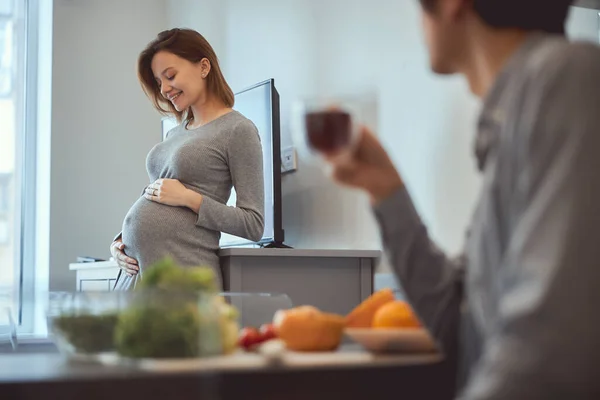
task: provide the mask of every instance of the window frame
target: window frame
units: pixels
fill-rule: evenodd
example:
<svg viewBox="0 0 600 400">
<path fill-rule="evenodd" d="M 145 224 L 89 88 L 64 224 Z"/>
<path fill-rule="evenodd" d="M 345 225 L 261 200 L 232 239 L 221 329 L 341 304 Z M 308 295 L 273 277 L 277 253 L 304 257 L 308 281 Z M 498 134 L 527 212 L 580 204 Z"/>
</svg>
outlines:
<svg viewBox="0 0 600 400">
<path fill-rule="evenodd" d="M 16 319 L 18 326 L 18 334 L 34 334 L 36 291 L 35 283 L 36 279 L 36 197 L 37 139 L 38 89 L 37 85 L 38 69 L 39 11 L 38 0 L 23 0 L 22 4 L 18 4 L 18 0 L 13 13 L 23 12 L 23 19 L 14 18 L 15 26 L 14 43 L 16 48 L 14 53 L 17 64 L 14 88 L 22 87 L 21 91 L 16 93 L 15 100 L 16 122 L 15 127 L 17 134 L 15 141 L 16 146 L 15 189 L 16 196 L 15 213 L 17 217 L 15 227 L 15 264 L 18 270 L 14 277 L 18 280 L 14 283 L 16 289 Z"/>
</svg>

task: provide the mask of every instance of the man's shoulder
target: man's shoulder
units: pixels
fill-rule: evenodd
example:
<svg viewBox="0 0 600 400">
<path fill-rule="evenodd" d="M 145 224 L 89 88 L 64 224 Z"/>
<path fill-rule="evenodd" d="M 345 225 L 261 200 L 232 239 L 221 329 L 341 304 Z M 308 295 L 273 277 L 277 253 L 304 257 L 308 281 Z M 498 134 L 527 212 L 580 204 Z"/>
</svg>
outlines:
<svg viewBox="0 0 600 400">
<path fill-rule="evenodd" d="M 551 36 L 541 40 L 538 45 L 533 48 L 527 58 L 523 71 L 529 80 L 540 82 L 544 84 L 557 79 L 570 79 L 579 80 L 583 79 L 596 80 L 600 81 L 600 47 L 590 42 L 578 41 L 569 41 L 562 37 L 555 36 Z"/>
</svg>

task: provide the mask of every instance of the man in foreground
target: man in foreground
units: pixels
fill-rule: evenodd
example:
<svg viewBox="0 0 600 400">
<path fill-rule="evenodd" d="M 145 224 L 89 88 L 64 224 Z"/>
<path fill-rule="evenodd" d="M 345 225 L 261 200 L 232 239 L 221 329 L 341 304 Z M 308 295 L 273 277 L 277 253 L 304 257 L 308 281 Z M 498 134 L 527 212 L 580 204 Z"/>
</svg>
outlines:
<svg viewBox="0 0 600 400">
<path fill-rule="evenodd" d="M 564 36 L 564 26 L 571 0 L 422 0 L 424 30 L 433 70 L 440 74 L 463 74 L 472 92 L 484 101 L 476 141 L 476 158 L 485 183 L 474 214 L 463 257 L 451 260 L 433 245 L 397 170 L 373 134 L 365 129 L 352 158 L 331 158 L 336 181 L 364 190 L 370 195 L 390 259 L 408 300 L 449 357 L 459 359 L 460 399 L 471 400 L 508 399 L 512 400 L 600 398 L 600 318 L 598 314 L 600 299 L 600 167 L 600 50 L 593 45 L 569 43 Z"/>
</svg>

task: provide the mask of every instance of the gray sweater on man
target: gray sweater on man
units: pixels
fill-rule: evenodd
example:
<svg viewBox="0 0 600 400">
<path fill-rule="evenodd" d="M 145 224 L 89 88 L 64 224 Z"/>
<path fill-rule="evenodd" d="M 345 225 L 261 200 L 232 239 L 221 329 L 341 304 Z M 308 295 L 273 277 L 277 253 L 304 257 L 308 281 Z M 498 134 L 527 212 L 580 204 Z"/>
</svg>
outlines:
<svg viewBox="0 0 600 400">
<path fill-rule="evenodd" d="M 480 199 L 474 213 L 463 256 L 450 260 L 431 242 L 406 190 L 401 190 L 375 208 L 385 244 L 396 273 L 409 300 L 449 357 L 459 359 L 461 367 L 461 400 L 600 399 L 600 184 L 600 49 L 588 44 L 571 44 L 561 37 L 533 34 L 506 65 L 484 102 L 477 140 L 477 155 L 484 182 Z"/>
</svg>

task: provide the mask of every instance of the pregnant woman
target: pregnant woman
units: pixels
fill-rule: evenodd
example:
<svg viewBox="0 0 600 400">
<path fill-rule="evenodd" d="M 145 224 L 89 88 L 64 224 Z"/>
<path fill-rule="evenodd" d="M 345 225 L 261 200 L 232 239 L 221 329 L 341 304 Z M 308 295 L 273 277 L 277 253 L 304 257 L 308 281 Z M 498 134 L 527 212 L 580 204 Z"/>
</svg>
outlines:
<svg viewBox="0 0 600 400">
<path fill-rule="evenodd" d="M 176 117 L 180 125 L 168 132 L 165 140 L 154 147 L 147 156 L 146 165 L 150 183 L 128 212 L 123 222 L 122 231 L 111 245 L 111 253 L 121 269 L 114 290 L 126 290 L 134 287 L 137 279 L 143 278 L 143 269 L 166 256 L 170 256 L 179 264 L 185 266 L 210 266 L 220 278 L 218 250 L 221 231 L 255 241 L 261 240 L 264 228 L 264 188 L 261 144 L 257 129 L 253 123 L 238 112 L 233 110 L 234 96 L 222 73 L 214 50 L 202 35 L 192 30 L 174 29 L 162 32 L 143 50 L 138 59 L 138 76 L 144 90 L 159 112 Z M 237 201 L 236 207 L 226 206 L 233 187 L 236 191 Z"/>
</svg>

